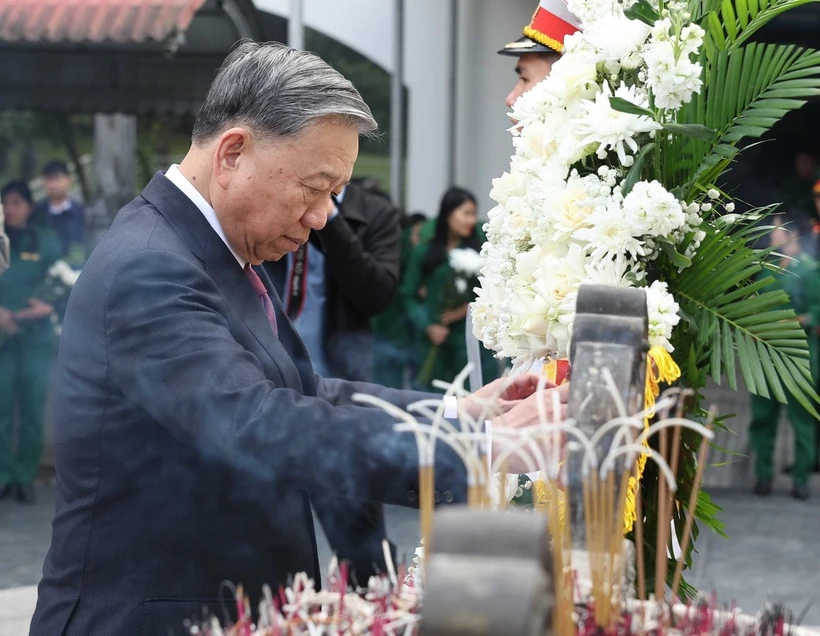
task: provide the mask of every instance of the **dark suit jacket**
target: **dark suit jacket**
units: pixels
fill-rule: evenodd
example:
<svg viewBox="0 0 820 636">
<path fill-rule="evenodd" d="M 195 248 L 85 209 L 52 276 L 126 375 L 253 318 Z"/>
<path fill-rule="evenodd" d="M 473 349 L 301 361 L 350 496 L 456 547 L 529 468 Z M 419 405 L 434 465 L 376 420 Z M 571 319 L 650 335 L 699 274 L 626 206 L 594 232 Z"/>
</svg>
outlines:
<svg viewBox="0 0 820 636">
<path fill-rule="evenodd" d="M 378 410 L 351 405 L 355 391 L 378 393 L 401 406 L 421 395 L 385 390 L 369 385 L 324 380 L 314 375 L 302 345 L 273 293 L 281 338 L 275 339 L 259 300 L 236 260 L 196 207 L 163 174 L 157 174 L 138 198 L 124 208 L 95 250 L 71 294 L 54 378 L 55 448 L 57 495 L 52 544 L 46 559 L 31 633 L 37 636 L 106 634 L 121 636 L 181 633 L 184 618 L 197 615 L 206 603 L 215 612 L 222 580 L 241 583 L 256 596 L 265 582 L 275 587 L 300 570 L 318 577 L 314 532 L 306 492 L 332 492 L 346 497 L 407 504 L 415 502 L 417 452 L 412 437 L 392 432 L 392 419 Z M 438 483 L 464 501 L 466 488 L 463 468 L 441 449 Z"/>
<path fill-rule="evenodd" d="M 311 240 L 325 255 L 325 280 L 326 298 L 324 328 L 325 353 L 333 377 L 362 381 L 372 380 L 373 346 L 371 319 L 386 310 L 397 292 L 400 263 L 400 215 L 398 210 L 388 199 L 348 184 L 337 217 L 330 221 L 323 230 L 311 233 Z M 287 286 L 287 262 L 285 258 L 265 265 L 280 296 L 284 298 Z"/>
</svg>

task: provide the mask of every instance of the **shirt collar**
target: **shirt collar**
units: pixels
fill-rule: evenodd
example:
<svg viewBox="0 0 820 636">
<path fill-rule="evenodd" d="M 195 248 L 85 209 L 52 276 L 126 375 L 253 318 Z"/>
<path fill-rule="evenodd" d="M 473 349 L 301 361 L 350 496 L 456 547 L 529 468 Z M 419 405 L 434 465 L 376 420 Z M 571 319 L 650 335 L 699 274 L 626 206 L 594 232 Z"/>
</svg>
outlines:
<svg viewBox="0 0 820 636">
<path fill-rule="evenodd" d="M 166 172 L 165 175 L 180 191 L 188 197 L 201 212 L 212 228 L 231 252 L 239 264 L 243 269 L 248 262 L 236 252 L 227 239 L 214 209 L 182 173 L 177 164 L 173 164 Z"/>
<path fill-rule="evenodd" d="M 50 214 L 54 215 L 58 215 L 63 213 L 71 208 L 71 199 L 66 199 L 59 205 L 54 205 L 49 202 L 48 206 Z"/>
</svg>

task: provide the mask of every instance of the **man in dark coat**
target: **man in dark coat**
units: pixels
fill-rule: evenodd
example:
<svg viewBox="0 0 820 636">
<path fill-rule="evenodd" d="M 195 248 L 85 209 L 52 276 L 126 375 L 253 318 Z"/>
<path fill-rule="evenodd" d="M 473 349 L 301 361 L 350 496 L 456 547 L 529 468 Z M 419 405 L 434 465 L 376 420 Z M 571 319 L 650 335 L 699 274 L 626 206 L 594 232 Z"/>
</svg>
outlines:
<svg viewBox="0 0 820 636">
<path fill-rule="evenodd" d="M 210 89 L 194 127 L 192 146 L 182 163 L 153 178 L 141 195 L 123 209 L 88 261 L 70 297 L 54 379 L 54 435 L 57 488 L 52 543 L 44 567 L 31 633 L 35 636 L 114 635 L 121 636 L 181 633 L 184 618 L 199 615 L 205 605 L 218 612 L 221 581 L 237 581 L 257 597 L 264 582 L 276 587 L 301 570 L 319 577 L 309 498 L 311 492 L 410 505 L 416 500 L 418 455 L 413 435 L 393 432 L 393 418 L 379 410 L 355 405 L 353 394 L 367 391 L 402 407 L 423 394 L 379 389 L 372 385 L 324 379 L 314 373 L 307 353 L 259 264 L 293 252 L 326 223 L 332 198 L 350 178 L 360 135 L 373 133 L 377 124 L 352 84 L 314 55 L 275 44 L 243 43 L 230 54 Z M 506 390 L 501 405 L 510 421 L 528 425 L 535 416 L 534 380 L 530 375 Z M 437 444 L 436 484 L 456 501 L 466 500 L 465 472 L 455 457 Z M 499 387 L 493 386 L 446 408 L 478 415 L 481 401 Z"/>
<path fill-rule="evenodd" d="M 264 264 L 288 314 L 305 344 L 315 369 L 320 375 L 354 381 L 371 381 L 373 346 L 371 319 L 383 312 L 390 304 L 397 290 L 400 260 L 400 213 L 389 199 L 347 183 L 335 199 L 328 221 L 323 229 L 312 233 L 309 243 L 285 258 Z"/>
</svg>

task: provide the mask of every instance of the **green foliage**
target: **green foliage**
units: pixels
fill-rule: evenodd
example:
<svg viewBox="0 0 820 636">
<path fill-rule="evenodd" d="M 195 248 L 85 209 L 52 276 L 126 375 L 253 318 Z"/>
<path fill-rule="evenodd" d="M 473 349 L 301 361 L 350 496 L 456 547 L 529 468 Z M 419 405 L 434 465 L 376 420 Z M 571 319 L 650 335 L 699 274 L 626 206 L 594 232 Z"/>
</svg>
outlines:
<svg viewBox="0 0 820 636">
<path fill-rule="evenodd" d="M 738 367 L 748 391 L 785 402 L 787 391 L 812 413 L 818 400 L 811 380 L 808 345 L 805 334 L 792 309 L 787 308 L 788 296 L 781 290 L 767 290 L 776 281 L 765 272 L 767 251 L 754 249 L 746 244 L 763 230 L 752 225 L 743 226 L 733 231 L 733 226 L 727 224 L 721 230 L 705 225 L 707 235 L 691 264 L 669 280 L 669 287 L 687 317 L 688 330 L 679 330 L 675 337 L 675 347 L 692 353 L 694 363 L 683 369 L 684 377 L 693 366 L 706 370 L 714 382 L 721 383 L 724 374 L 731 389 L 737 389 L 736 377 Z"/>
<path fill-rule="evenodd" d="M 744 47 L 716 51 L 710 60 L 704 54 L 700 59 L 704 67 L 704 87 L 700 94 L 680 110 L 679 123 L 690 126 L 701 125 L 715 133 L 707 138 L 704 130 L 702 138 L 678 133 L 664 145 L 665 167 L 662 180 L 667 183 L 683 184 L 687 199 L 691 199 L 698 191 L 713 184 L 728 167 L 738 152 L 736 145 L 742 140 L 759 138 L 773 127 L 786 113 L 801 107 L 810 98 L 820 94 L 820 52 L 787 45 L 751 44 Z"/>
<path fill-rule="evenodd" d="M 707 7 L 708 15 L 705 26 L 715 48 L 723 50 L 736 49 L 748 41 L 750 37 L 777 16 L 792 9 L 818 0 L 705 0 L 694 4 Z M 693 12 L 697 16 L 702 14 Z"/>
</svg>

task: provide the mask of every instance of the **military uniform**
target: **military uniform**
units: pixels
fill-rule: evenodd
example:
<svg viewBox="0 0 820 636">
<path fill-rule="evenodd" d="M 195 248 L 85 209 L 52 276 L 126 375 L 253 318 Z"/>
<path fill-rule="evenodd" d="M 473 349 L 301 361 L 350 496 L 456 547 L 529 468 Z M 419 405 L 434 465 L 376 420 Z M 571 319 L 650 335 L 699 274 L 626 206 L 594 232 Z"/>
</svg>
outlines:
<svg viewBox="0 0 820 636">
<path fill-rule="evenodd" d="M 21 322 L 15 334 L 0 334 L 0 484 L 27 484 L 33 482 L 42 453 L 43 419 L 50 371 L 55 345 L 55 334 L 51 319 L 47 317 L 39 320 Z M 61 256 L 61 247 L 56 237 L 51 232 L 32 227 L 24 229 L 7 229 L 10 242 L 10 267 L 0 278 L 0 306 L 14 312 L 24 309 L 45 280 L 49 269 Z M 19 414 L 19 432 L 16 450 L 13 441 L 13 418 L 16 408 Z"/>
<path fill-rule="evenodd" d="M 778 284 L 790 295 L 792 307 L 798 315 L 807 315 L 805 325 L 809 343 L 811 372 L 816 386 L 820 364 L 820 341 L 817 330 L 820 325 L 820 273 L 817 261 L 806 255 L 801 255 L 787 267 L 786 272 L 777 276 Z M 756 488 L 759 494 L 766 494 L 773 477 L 773 456 L 781 404 L 774 400 L 751 395 L 752 420 L 750 426 L 750 443 L 756 457 L 755 467 L 758 484 Z M 792 475 L 796 493 L 807 484 L 815 458 L 816 419 L 789 394 L 786 405 L 788 418 L 794 430 L 795 442 L 795 458 Z"/>
</svg>

